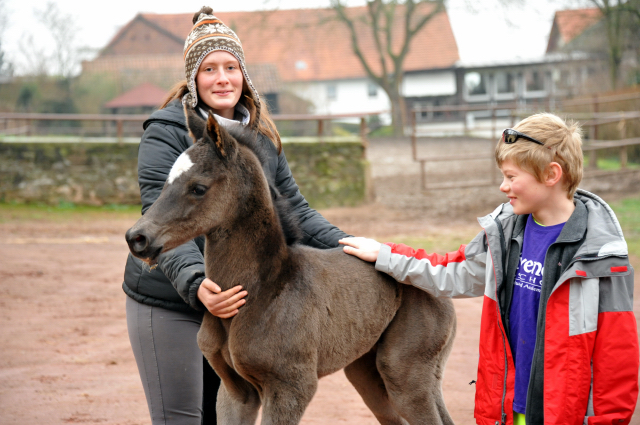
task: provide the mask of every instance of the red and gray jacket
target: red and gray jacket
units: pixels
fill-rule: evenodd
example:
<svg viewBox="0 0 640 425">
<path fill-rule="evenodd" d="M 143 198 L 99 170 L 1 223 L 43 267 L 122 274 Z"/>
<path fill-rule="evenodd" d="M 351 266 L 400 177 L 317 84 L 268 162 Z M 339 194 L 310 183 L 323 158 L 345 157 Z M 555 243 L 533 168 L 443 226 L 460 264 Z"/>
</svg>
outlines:
<svg viewBox="0 0 640 425">
<path fill-rule="evenodd" d="M 537 329 L 537 337 L 527 398 L 526 425 L 559 424 L 628 424 L 634 411 L 638 394 L 638 377 L 639 359 L 637 327 L 633 309 L 633 270 L 628 260 L 627 246 L 615 214 L 604 201 L 588 192 L 579 189 L 574 198 L 576 207 L 555 243 L 550 246 L 546 254 Z M 413 285 L 440 297 L 462 298 L 484 296 L 481 324 L 475 410 L 476 423 L 483 425 L 512 424 L 515 369 L 508 339 L 510 305 L 514 279 L 521 250 L 527 216 L 515 215 L 509 204 L 503 204 L 491 214 L 478 220 L 484 230 L 466 246 L 444 256 L 431 254 L 399 244 L 384 244 L 375 267 L 401 282 Z"/>
</svg>

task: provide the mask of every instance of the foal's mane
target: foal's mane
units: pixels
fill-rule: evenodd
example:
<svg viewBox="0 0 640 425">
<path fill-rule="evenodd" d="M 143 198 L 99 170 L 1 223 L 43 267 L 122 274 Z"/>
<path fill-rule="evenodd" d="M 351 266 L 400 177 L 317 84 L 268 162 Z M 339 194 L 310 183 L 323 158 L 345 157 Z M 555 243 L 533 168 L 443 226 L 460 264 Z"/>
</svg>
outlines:
<svg viewBox="0 0 640 425">
<path fill-rule="evenodd" d="M 288 198 L 281 194 L 276 187 L 274 182 L 267 178 L 270 193 L 287 245 L 292 245 L 299 242 L 302 238 L 302 232 L 300 228 L 300 223 L 298 218 L 294 213 Z M 248 148 L 255 154 L 263 168 L 267 162 L 269 157 L 266 144 L 271 142 L 267 139 L 264 144 L 259 138 L 267 136 L 261 134 L 243 127 L 234 127 L 225 130 L 240 144 Z"/>
</svg>

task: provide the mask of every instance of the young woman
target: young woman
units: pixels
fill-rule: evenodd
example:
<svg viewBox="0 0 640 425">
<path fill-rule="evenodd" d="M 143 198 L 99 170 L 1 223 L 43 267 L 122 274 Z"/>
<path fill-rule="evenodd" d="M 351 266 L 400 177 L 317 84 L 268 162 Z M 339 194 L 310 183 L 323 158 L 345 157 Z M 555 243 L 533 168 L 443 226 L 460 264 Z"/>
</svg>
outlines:
<svg viewBox="0 0 640 425">
<path fill-rule="evenodd" d="M 204 359 L 196 343 L 196 336 L 205 310 L 218 317 L 231 318 L 243 304 L 247 293 L 239 286 L 224 292 L 204 274 L 204 240 L 200 237 L 160 256 L 157 269 L 151 270 L 130 254 L 126 264 L 123 288 L 128 297 L 126 307 L 129 336 L 140 374 L 153 424 L 215 424 L 215 399 L 220 381 Z M 220 124 L 226 127 L 245 126 L 258 132 L 258 136 L 269 152 L 269 161 L 264 165 L 266 175 L 290 201 L 294 212 L 299 217 L 303 234 L 303 243 L 320 248 L 337 247 L 339 239 L 348 236 L 310 207 L 300 192 L 287 163 L 276 128 L 247 73 L 241 44 L 235 33 L 214 16 L 211 8 L 203 7 L 193 18 L 194 26 L 186 41 L 184 51 L 186 80 L 173 89 L 163 106 L 144 123 L 145 131 L 139 147 L 138 172 L 143 215 L 158 197 L 175 159 L 194 142 L 188 132 L 183 108 L 194 108 L 205 118 L 212 111 Z"/>
</svg>

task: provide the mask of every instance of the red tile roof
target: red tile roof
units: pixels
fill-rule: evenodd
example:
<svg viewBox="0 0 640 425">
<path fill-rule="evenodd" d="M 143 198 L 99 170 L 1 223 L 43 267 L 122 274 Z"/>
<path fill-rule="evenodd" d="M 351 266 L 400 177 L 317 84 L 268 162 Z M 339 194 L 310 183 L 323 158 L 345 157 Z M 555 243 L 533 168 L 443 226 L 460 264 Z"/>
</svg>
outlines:
<svg viewBox="0 0 640 425">
<path fill-rule="evenodd" d="M 601 19 L 601 11 L 597 8 L 590 8 L 586 9 L 578 9 L 557 11 L 554 18 L 554 21 L 557 25 L 558 30 L 564 44 L 569 42 L 589 27 L 597 22 Z"/>
<path fill-rule="evenodd" d="M 365 77 L 366 73 L 359 61 L 352 51 L 349 32 L 344 24 L 338 21 L 333 9 L 295 9 L 257 12 L 220 12 L 215 14 L 237 33 L 242 42 L 247 64 L 275 64 L 283 81 L 315 81 Z M 443 12 L 436 15 L 415 37 L 405 61 L 405 71 L 451 68 L 460 57 L 447 13 Z M 185 39 L 192 26 L 192 14 L 142 14 L 141 17 L 181 39 Z M 381 68 L 372 36 L 358 23 L 362 51 L 377 73 Z M 398 46 L 401 31 L 404 27 L 402 16 L 403 7 L 398 7 L 394 23 L 395 32 L 394 45 Z M 351 16 L 367 12 L 365 7 L 347 8 Z M 393 70 L 389 64 L 387 69 Z"/>
<path fill-rule="evenodd" d="M 167 94 L 167 92 L 150 83 L 144 83 L 128 91 L 106 103 L 104 107 L 111 108 L 142 107 L 159 107 Z"/>
</svg>

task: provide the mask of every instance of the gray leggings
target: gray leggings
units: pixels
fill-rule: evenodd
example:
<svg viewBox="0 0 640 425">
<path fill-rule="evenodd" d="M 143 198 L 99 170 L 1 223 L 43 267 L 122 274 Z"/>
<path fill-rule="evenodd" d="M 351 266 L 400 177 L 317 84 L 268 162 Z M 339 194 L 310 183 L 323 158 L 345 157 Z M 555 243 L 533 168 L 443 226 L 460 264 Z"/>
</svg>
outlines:
<svg viewBox="0 0 640 425">
<path fill-rule="evenodd" d="M 126 296 L 126 310 L 128 333 L 146 397 L 151 418 L 153 425 L 188 425 L 215 424 L 215 398 L 220 381 L 206 361 L 197 345 L 196 336 L 202 320 L 202 314 L 197 312 L 187 313 L 174 311 L 142 304 Z M 203 406 L 203 398 L 206 402 Z"/>
</svg>

